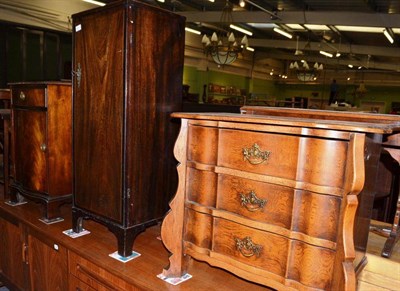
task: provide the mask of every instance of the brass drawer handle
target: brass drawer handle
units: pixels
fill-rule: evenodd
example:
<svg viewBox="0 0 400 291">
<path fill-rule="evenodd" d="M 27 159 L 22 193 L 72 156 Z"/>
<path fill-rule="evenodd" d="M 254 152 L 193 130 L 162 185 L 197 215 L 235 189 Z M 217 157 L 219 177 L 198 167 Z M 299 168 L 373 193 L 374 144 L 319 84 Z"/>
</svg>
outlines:
<svg viewBox="0 0 400 291">
<path fill-rule="evenodd" d="M 244 148 L 242 149 L 243 151 L 244 160 L 248 160 L 250 164 L 257 165 L 262 163 L 265 161 L 267 161 L 271 153 L 270 151 L 262 151 L 259 146 L 259 145 L 255 143 L 251 148 Z"/>
<path fill-rule="evenodd" d="M 252 191 L 246 196 L 245 194 L 239 193 L 240 197 L 241 205 L 245 207 L 248 211 L 253 212 L 260 210 L 261 211 L 264 207 L 267 201 L 268 200 L 258 198 L 256 195 L 257 194 L 253 191 Z"/>
<path fill-rule="evenodd" d="M 26 96 L 22 90 L 19 95 L 19 97 L 21 100 L 25 100 L 26 98 Z"/>
<path fill-rule="evenodd" d="M 263 247 L 261 246 L 263 245 L 258 245 L 252 242 L 252 239 L 249 237 L 245 237 L 243 240 L 239 238 L 234 238 L 235 240 L 236 245 L 236 249 L 239 250 L 242 255 L 246 257 L 250 257 L 254 255 L 257 255 L 255 256 L 259 257 Z"/>
<path fill-rule="evenodd" d="M 46 143 L 45 145 L 44 143 L 40 145 L 40 150 L 43 152 L 45 152 L 47 148 Z"/>
</svg>

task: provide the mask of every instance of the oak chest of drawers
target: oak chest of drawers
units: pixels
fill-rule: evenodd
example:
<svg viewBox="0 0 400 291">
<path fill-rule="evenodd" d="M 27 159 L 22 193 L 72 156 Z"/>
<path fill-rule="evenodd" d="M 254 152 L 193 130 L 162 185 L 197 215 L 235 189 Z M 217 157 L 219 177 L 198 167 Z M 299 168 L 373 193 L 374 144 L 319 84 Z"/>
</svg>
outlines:
<svg viewBox="0 0 400 291">
<path fill-rule="evenodd" d="M 175 197 L 170 204 L 171 210 L 162 223 L 162 240 L 171 254 L 169 268 L 164 270 L 165 276 L 178 277 L 187 271 L 189 256 L 228 270 L 246 279 L 278 289 L 325 290 L 355 290 L 356 276 L 353 264 L 355 256 L 353 237 L 354 220 L 358 202 L 357 196 L 364 186 L 364 152 L 366 139 L 358 124 L 336 125 L 331 121 L 232 114 L 205 114 L 175 113 L 173 117 L 182 118 L 181 131 L 175 146 L 175 155 L 178 161 L 179 186 Z M 382 132 L 390 129 L 382 128 L 376 129 Z"/>
<path fill-rule="evenodd" d="M 21 201 L 21 195 L 43 204 L 43 220 L 50 222 L 60 218 L 58 206 L 66 202 L 70 202 L 72 197 L 72 95 L 71 84 L 64 82 L 26 82 L 11 84 L 12 124 L 12 154 L 14 167 L 13 172 L 14 178 L 10 186 L 10 192 L 11 202 L 16 203 Z"/>
</svg>

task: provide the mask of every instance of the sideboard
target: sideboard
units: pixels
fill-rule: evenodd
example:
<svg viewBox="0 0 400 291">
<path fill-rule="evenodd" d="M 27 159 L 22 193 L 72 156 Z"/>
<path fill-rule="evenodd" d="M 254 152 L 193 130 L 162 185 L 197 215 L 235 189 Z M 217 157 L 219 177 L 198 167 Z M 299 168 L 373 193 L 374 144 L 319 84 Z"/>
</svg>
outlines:
<svg viewBox="0 0 400 291">
<path fill-rule="evenodd" d="M 371 116 L 369 120 L 348 121 L 332 120 L 308 116 L 291 116 L 281 111 L 281 116 L 265 115 L 214 113 L 174 113 L 172 117 L 181 119 L 181 131 L 175 145 L 175 156 L 179 162 L 178 168 L 179 182 L 176 194 L 170 204 L 171 210 L 164 219 L 161 232 L 163 243 L 171 253 L 169 267 L 162 272 L 168 277 L 179 277 L 185 273 L 190 257 L 227 270 L 245 279 L 277 289 L 323 290 L 356 290 L 356 273 L 367 262 L 363 258 L 356 264 L 355 240 L 354 231 L 358 226 L 355 219 L 357 210 L 366 206 L 359 203 L 358 195 L 369 182 L 366 178 L 366 161 L 376 158 L 380 146 L 375 146 L 367 134 L 382 136 L 400 128 L 400 121 L 376 122 Z"/>
<path fill-rule="evenodd" d="M 18 207 L 13 207 L 6 204 L 4 199 L 0 199 L 0 281 L 11 290 L 39 290 L 43 291 L 66 290 L 166 290 L 174 291 L 215 290 L 214 286 L 218 286 L 219 290 L 241 290 L 266 291 L 262 286 L 240 279 L 223 270 L 209 267 L 206 263 L 194 261 L 191 264 L 193 278 L 184 283 L 177 286 L 173 286 L 157 277 L 168 260 L 168 254 L 159 239 L 160 231 L 159 225 L 151 227 L 139 235 L 135 241 L 135 248 L 142 255 L 131 261 L 124 263 L 117 261 L 108 255 L 115 250 L 115 236 L 103 225 L 90 220 L 86 222 L 85 226 L 91 233 L 74 239 L 66 236 L 63 231 L 71 228 L 71 204 L 63 204 L 60 209 L 64 221 L 52 224 L 44 224 L 37 219 L 40 212 L 40 205 L 31 201 Z"/>
</svg>

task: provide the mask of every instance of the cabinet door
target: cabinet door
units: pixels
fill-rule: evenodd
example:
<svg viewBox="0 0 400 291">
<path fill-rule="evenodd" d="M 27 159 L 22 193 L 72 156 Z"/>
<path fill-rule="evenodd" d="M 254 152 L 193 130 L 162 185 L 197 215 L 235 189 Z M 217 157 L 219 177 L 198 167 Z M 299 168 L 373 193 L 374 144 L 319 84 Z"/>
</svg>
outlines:
<svg viewBox="0 0 400 291">
<path fill-rule="evenodd" d="M 68 263 L 67 250 L 60 246 L 51 242 L 45 242 L 32 235 L 28 235 L 29 269 L 31 284 L 31 290 L 51 291 L 56 290 L 68 290 Z"/>
<path fill-rule="evenodd" d="M 24 278 L 24 266 L 22 250 L 23 246 L 21 230 L 17 222 L 13 223 L 1 218 L 0 221 L 0 272 L 3 277 L 10 282 L 11 282 L 18 288 L 23 290 L 25 281 Z"/>
<path fill-rule="evenodd" d="M 123 162 L 122 158 L 124 102 L 123 82 L 124 46 L 124 10 L 119 6 L 95 16 L 89 15 L 74 20 L 75 26 L 81 29 L 75 29 L 74 38 L 74 71 L 82 70 L 79 80 L 74 79 L 73 90 L 73 140 L 74 188 L 74 204 L 79 207 L 112 219 L 122 225 L 122 168 Z"/>
<path fill-rule="evenodd" d="M 27 190 L 45 192 L 47 191 L 47 180 L 46 175 L 47 171 L 46 154 L 47 150 L 46 135 L 46 111 L 39 111 L 23 110 L 13 109 L 13 115 L 14 152 L 15 170 L 15 180 L 23 185 Z"/>
</svg>

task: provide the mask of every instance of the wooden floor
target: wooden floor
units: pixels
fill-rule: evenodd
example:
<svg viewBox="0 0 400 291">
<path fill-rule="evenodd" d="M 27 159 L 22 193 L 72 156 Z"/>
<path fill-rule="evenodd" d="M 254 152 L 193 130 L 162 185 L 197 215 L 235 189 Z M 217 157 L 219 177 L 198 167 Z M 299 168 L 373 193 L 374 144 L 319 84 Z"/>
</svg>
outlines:
<svg viewBox="0 0 400 291">
<path fill-rule="evenodd" d="M 367 252 L 368 263 L 358 277 L 358 291 L 368 291 L 391 290 L 400 290 L 400 240 L 396 245 L 390 258 L 385 258 L 381 257 L 381 251 L 386 240 L 386 238 L 377 234 L 370 232 L 368 241 Z"/>
</svg>

